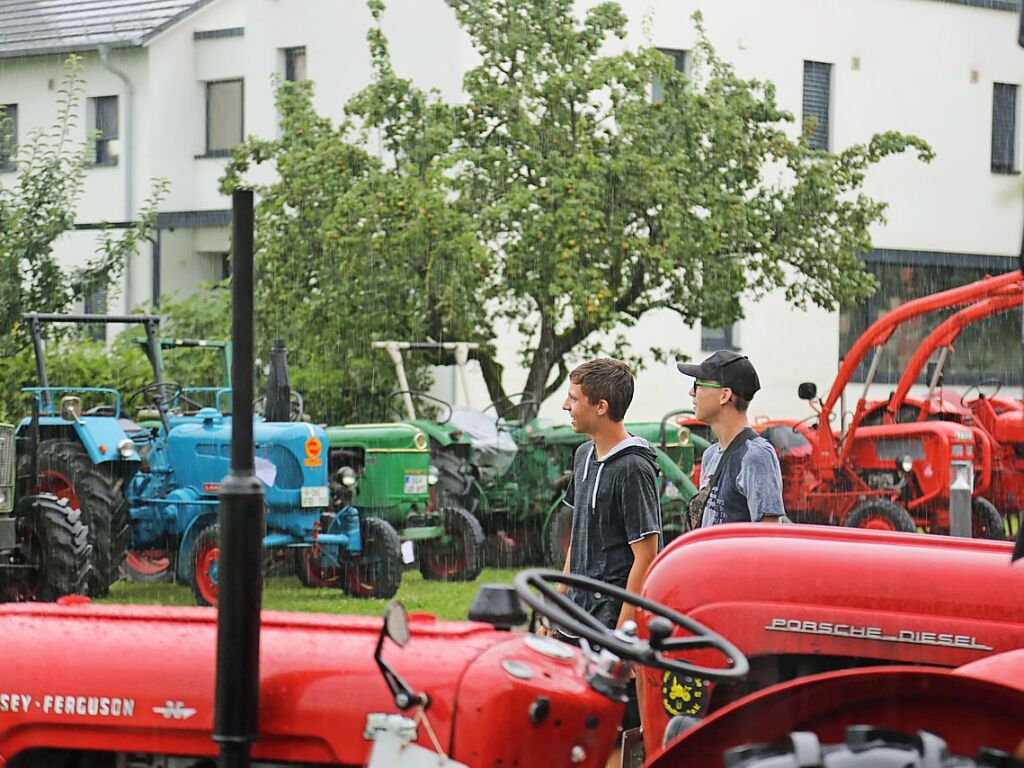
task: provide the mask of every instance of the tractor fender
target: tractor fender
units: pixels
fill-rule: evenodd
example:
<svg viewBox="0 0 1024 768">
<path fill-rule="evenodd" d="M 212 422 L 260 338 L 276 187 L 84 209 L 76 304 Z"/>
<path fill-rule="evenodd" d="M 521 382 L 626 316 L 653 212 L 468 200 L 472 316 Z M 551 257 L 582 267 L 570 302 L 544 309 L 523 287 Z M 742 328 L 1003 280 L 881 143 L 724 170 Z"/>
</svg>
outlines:
<svg viewBox="0 0 1024 768">
<path fill-rule="evenodd" d="M 141 462 L 137 452 L 129 459 L 122 458 L 118 450 L 118 445 L 129 437 L 118 419 L 111 417 L 89 416 L 77 421 L 70 421 L 54 416 L 40 416 L 39 421 L 40 439 L 45 440 L 57 438 L 74 439 L 83 446 L 93 464 L 125 463 L 131 465 L 137 465 Z M 30 427 L 31 419 L 24 419 L 19 426 L 18 433 L 25 434 Z"/>
<path fill-rule="evenodd" d="M 193 543 L 200 532 L 207 527 L 217 522 L 218 516 L 216 511 L 200 513 L 191 521 L 183 533 L 180 540 L 177 561 L 177 577 L 179 581 L 186 582 L 189 575 L 187 571 L 188 555 Z"/>
<path fill-rule="evenodd" d="M 450 430 L 441 425 L 432 422 L 420 420 L 407 422 L 427 434 L 430 439 L 445 447 L 449 446 L 454 442 L 451 437 Z"/>
</svg>

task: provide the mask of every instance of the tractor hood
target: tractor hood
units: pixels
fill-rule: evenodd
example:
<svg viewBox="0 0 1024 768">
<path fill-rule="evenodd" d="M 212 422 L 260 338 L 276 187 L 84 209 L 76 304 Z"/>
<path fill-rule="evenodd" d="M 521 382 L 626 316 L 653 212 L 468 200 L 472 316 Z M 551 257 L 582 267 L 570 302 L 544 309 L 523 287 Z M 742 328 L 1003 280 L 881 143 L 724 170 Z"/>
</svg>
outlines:
<svg viewBox="0 0 1024 768">
<path fill-rule="evenodd" d="M 429 442 L 425 432 L 412 424 L 402 423 L 386 423 L 382 424 L 362 424 L 327 427 L 327 434 L 330 447 L 358 447 L 370 452 L 392 452 L 399 451 L 413 453 L 429 453 Z"/>
<path fill-rule="evenodd" d="M 32 746 L 88 747 L 112 750 L 215 756 L 217 747 L 211 739 L 214 711 L 216 613 L 213 609 L 23 604 L 0 607 L 0 640 L 9 658 L 21 661 L 4 665 L 0 678 L 0 755 L 7 757 Z M 353 765 L 366 763 L 372 744 L 364 736 L 368 713 L 399 713 L 372 658 L 382 623 L 378 618 L 262 612 L 260 734 L 252 752 L 254 759 Z M 553 659 L 528 648 L 523 634 L 498 631 L 483 623 L 439 622 L 429 615 L 411 615 L 411 639 L 404 649 L 385 640 L 383 656 L 411 686 L 430 695 L 429 717 L 443 748 L 450 751 L 454 741 L 468 743 L 485 731 L 484 721 L 519 700 L 523 708 L 507 727 L 528 723 L 526 708 L 539 695 L 549 696 L 553 711 L 565 715 L 534 730 L 577 728 L 586 738 L 607 740 L 590 751 L 609 748 L 615 732 L 586 734 L 585 717 L 614 715 L 618 706 L 592 692 L 575 670 L 579 652 L 566 646 L 567 658 Z M 459 694 L 465 697 L 465 727 L 451 721 Z M 498 748 L 516 752 L 516 739 L 510 734 Z M 523 764 L 538 764 L 527 754 L 509 754 L 510 759 L 528 758 Z M 551 742 L 538 737 L 536 746 L 549 750 Z M 420 743 L 429 745 L 428 735 L 419 728 Z M 523 680 L 523 667 L 534 672 L 531 680 Z M 502 671 L 503 662 L 521 677 Z"/>
</svg>

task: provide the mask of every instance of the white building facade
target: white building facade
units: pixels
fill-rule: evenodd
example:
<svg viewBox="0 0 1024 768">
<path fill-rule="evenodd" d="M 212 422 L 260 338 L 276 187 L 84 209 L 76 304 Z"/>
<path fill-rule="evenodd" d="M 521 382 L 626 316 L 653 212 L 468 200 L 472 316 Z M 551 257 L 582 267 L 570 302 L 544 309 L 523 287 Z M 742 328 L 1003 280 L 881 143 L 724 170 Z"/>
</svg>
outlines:
<svg viewBox="0 0 1024 768">
<path fill-rule="evenodd" d="M 997 0 L 623 0 L 631 24 L 627 46 L 652 45 L 674 53 L 683 67 L 697 37 L 690 16 L 698 8 L 719 55 L 733 63 L 739 75 L 775 82 L 779 103 L 800 119 L 812 115 L 819 119 L 818 141 L 834 151 L 889 129 L 915 134 L 932 144 L 937 158 L 928 166 L 909 156 L 885 160 L 869 173 L 866 192 L 888 203 L 887 222 L 873 232 L 875 250 L 864 258 L 882 281 L 880 296 L 853 312 L 796 311 L 780 295 L 744 304 L 744 318 L 730 329 L 687 328 L 670 312 L 645 317 L 627 335 L 639 352 L 652 343 L 679 347 L 696 360 L 718 345 L 734 345 L 752 358 L 764 385 L 751 412 L 776 417 L 803 416 L 809 411 L 795 396 L 800 380 L 828 388 L 851 332 L 906 297 L 1015 267 L 1024 219 L 1020 172 L 1020 87 L 1024 72 L 1024 52 L 1017 45 L 1015 3 Z M 154 240 L 134 260 L 112 311 L 152 301 L 162 293 L 188 294 L 201 282 L 225 276 L 229 246 L 229 200 L 217 192 L 227 150 L 243 136 L 273 137 L 278 129 L 273 100 L 273 77 L 311 78 L 319 112 L 338 119 L 345 101 L 371 79 L 365 34 L 371 20 L 363 0 L 125 0 L 114 13 L 96 0 L 8 0 L 0 9 L 0 105 L 15 105 L 18 137 L 54 121 L 63 59 L 70 52 L 80 53 L 85 63 L 85 102 L 80 106 L 82 140 L 92 128 L 102 132 L 78 212 L 79 224 L 132 220 L 156 176 L 170 181 Z M 389 0 L 384 23 L 397 73 L 458 100 L 463 75 L 476 59 L 444 0 Z M 670 366 L 653 365 L 639 374 L 632 418 L 650 418 L 689 404 L 686 381 Z M 1005 338 L 980 351 L 983 365 L 1010 383 L 1019 381 L 1019 357 L 1002 361 Z M 517 366 L 518 340 L 509 332 L 498 341 L 508 391 L 518 391 L 526 373 Z M 95 233 L 81 230 L 63 238 L 58 247 L 61 260 L 77 264 L 92 254 Z M 15 167 L 0 160 L 0 184 L 13 182 Z M 476 406 L 486 402 L 482 384 L 469 394 Z M 561 399 L 553 396 L 542 413 L 556 415 Z"/>
</svg>

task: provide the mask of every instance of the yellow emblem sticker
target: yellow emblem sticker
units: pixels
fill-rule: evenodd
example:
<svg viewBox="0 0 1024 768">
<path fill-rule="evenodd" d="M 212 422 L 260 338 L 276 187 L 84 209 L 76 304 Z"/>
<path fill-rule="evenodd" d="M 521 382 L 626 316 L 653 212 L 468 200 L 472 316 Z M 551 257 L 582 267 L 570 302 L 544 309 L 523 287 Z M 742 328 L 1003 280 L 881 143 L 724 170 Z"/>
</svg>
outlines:
<svg viewBox="0 0 1024 768">
<path fill-rule="evenodd" d="M 680 715 L 698 716 L 704 711 L 709 690 L 708 682 L 699 677 L 679 676 L 670 671 L 664 671 L 662 683 L 662 697 L 664 710 L 669 717 Z"/>
</svg>

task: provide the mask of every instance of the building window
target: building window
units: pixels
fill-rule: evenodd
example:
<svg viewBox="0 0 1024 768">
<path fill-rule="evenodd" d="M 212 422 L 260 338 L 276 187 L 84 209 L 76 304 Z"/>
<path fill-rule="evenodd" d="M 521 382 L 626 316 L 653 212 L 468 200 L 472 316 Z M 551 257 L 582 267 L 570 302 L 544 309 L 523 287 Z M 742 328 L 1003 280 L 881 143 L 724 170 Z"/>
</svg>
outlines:
<svg viewBox="0 0 1024 768">
<path fill-rule="evenodd" d="M 95 136 L 95 164 L 109 166 L 117 164 L 119 147 L 118 138 L 118 96 L 105 96 L 88 99 L 89 125 Z"/>
<path fill-rule="evenodd" d="M 84 296 L 84 314 L 105 314 L 107 310 L 107 289 L 104 284 L 87 289 Z M 86 331 L 90 339 L 94 341 L 106 341 L 106 325 L 97 323 L 86 324 Z"/>
<path fill-rule="evenodd" d="M 991 172 L 996 173 L 1009 174 L 1018 172 L 1017 161 L 1018 85 L 994 83 L 993 94 L 991 155 Z"/>
<path fill-rule="evenodd" d="M 17 146 L 18 112 L 17 104 L 0 104 L 0 171 L 10 171 L 15 169 L 14 159 Z"/>
<path fill-rule="evenodd" d="M 713 328 L 702 325 L 701 330 L 701 347 L 702 351 L 714 351 L 724 349 L 737 350 L 736 339 L 736 324 L 730 324 L 730 325 L 718 328 Z"/>
<path fill-rule="evenodd" d="M 868 326 L 909 300 L 963 285 L 1010 268 L 1015 263 L 1007 258 L 1005 268 L 983 263 L 970 264 L 978 258 L 956 254 L 925 254 L 910 252 L 900 262 L 869 263 L 864 266 L 877 278 L 879 286 L 874 295 L 854 306 L 841 308 L 839 351 L 843 357 Z M 956 342 L 953 353 L 944 365 L 943 380 L 944 385 L 966 386 L 990 379 L 997 379 L 1004 385 L 1018 385 L 1021 381 L 1020 358 L 1021 314 L 1019 308 L 989 317 L 965 327 Z M 955 309 L 910 319 L 898 326 L 881 350 L 875 383 L 897 384 L 913 355 L 930 332 Z M 853 376 L 853 381 L 864 381 L 873 357 L 873 351 L 861 364 Z M 924 383 L 926 378 L 923 372 L 918 381 Z"/>
<path fill-rule="evenodd" d="M 201 251 L 197 253 L 199 259 L 198 272 L 197 276 L 201 282 L 215 282 L 230 278 L 230 252 L 210 251 Z"/>
<path fill-rule="evenodd" d="M 228 156 L 231 149 L 242 142 L 244 133 L 243 126 L 243 80 L 206 82 L 206 157 Z"/>
<path fill-rule="evenodd" d="M 284 48 L 285 80 L 291 82 L 302 82 L 307 80 L 306 53 L 306 49 L 304 46 L 301 47 Z"/>
<path fill-rule="evenodd" d="M 689 66 L 690 56 L 689 51 L 678 49 L 658 48 L 660 52 L 672 58 L 674 63 L 675 71 L 685 74 L 689 74 Z M 652 101 L 661 101 L 664 96 L 664 89 L 660 79 L 655 79 L 652 88 Z"/>
<path fill-rule="evenodd" d="M 831 92 L 832 64 L 804 60 L 803 97 L 803 122 L 805 126 L 810 121 L 814 120 L 814 129 L 809 138 L 810 148 L 828 151 L 830 147 L 830 114 Z"/>
</svg>

